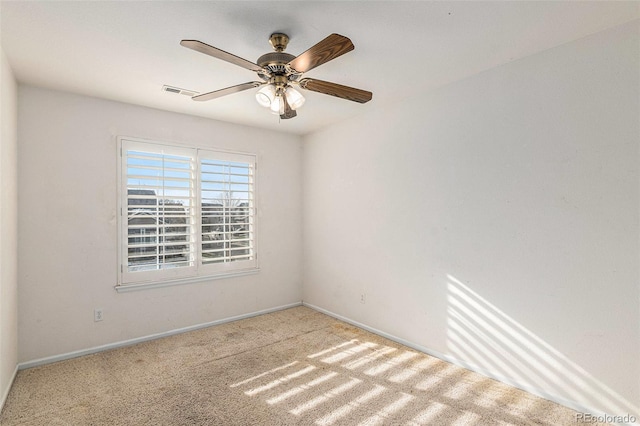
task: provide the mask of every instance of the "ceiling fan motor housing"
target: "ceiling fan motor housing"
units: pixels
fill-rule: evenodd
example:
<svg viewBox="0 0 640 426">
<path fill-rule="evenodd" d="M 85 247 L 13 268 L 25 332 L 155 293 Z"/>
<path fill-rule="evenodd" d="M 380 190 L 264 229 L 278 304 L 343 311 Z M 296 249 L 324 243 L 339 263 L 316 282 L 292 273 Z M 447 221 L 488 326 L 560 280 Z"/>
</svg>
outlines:
<svg viewBox="0 0 640 426">
<path fill-rule="evenodd" d="M 284 52 L 289 41 L 289 37 L 285 34 L 281 33 L 274 33 L 270 36 L 269 41 L 275 51 L 260 56 L 256 62 L 259 66 L 268 71 L 267 73 L 259 73 L 259 76 L 265 80 L 268 80 L 272 83 L 281 83 L 282 78 L 277 78 L 278 82 L 272 81 L 276 77 L 286 76 L 285 85 L 287 80 L 294 80 L 298 77 L 286 65 L 294 59 L 295 59 L 295 56 Z"/>
<path fill-rule="evenodd" d="M 257 61 L 258 65 L 263 68 L 267 68 L 272 73 L 278 75 L 283 75 L 287 73 L 286 64 L 288 64 L 291 60 L 295 59 L 295 56 L 287 53 L 281 52 L 270 52 L 259 57 Z"/>
</svg>

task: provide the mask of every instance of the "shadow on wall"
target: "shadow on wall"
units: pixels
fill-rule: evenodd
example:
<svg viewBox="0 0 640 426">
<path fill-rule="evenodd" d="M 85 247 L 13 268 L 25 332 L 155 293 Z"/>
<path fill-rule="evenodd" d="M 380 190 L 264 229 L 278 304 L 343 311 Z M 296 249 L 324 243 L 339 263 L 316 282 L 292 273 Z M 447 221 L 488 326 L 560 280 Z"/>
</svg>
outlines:
<svg viewBox="0 0 640 426">
<path fill-rule="evenodd" d="M 466 360 L 473 369 L 490 373 L 498 379 L 521 386 L 527 390 L 539 393 L 543 392 L 546 396 L 575 402 L 585 407 L 599 408 L 613 416 L 633 415 L 640 418 L 640 409 L 595 378 L 582 368 L 527 329 L 515 321 L 454 277 L 448 274 L 448 349 L 455 358 Z"/>
</svg>

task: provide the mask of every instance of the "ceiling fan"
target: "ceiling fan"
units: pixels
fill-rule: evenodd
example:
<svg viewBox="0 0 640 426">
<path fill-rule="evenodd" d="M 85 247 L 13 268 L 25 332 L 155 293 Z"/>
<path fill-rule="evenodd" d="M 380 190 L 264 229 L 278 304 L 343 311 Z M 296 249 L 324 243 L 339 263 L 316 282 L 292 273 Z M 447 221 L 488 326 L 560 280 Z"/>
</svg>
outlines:
<svg viewBox="0 0 640 426">
<path fill-rule="evenodd" d="M 195 51 L 209 55 L 255 72 L 262 81 L 253 81 L 198 95 L 191 98 L 196 101 L 206 101 L 264 85 L 256 94 L 256 99 L 261 106 L 268 107 L 275 114 L 279 114 L 282 119 L 290 119 L 297 115 L 296 111 L 306 100 L 294 86 L 304 89 L 364 104 L 372 99 L 372 93 L 367 91 L 311 78 L 301 78 L 303 74 L 354 49 L 354 45 L 349 38 L 333 33 L 296 57 L 285 52 L 290 37 L 282 33 L 273 33 L 268 40 L 275 51 L 260 56 L 255 63 L 196 40 L 182 40 L 180 44 Z"/>
</svg>

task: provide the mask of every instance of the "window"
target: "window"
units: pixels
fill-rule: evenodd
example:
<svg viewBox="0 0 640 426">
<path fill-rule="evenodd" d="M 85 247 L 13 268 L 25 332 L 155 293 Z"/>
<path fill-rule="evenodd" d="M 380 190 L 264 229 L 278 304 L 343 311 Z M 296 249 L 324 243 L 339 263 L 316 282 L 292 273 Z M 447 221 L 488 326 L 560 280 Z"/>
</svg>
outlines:
<svg viewBox="0 0 640 426">
<path fill-rule="evenodd" d="M 119 286 L 174 282 L 252 271 L 257 269 L 255 203 L 255 156 L 251 155 L 166 145 L 152 142 L 120 138 L 120 273 Z"/>
</svg>

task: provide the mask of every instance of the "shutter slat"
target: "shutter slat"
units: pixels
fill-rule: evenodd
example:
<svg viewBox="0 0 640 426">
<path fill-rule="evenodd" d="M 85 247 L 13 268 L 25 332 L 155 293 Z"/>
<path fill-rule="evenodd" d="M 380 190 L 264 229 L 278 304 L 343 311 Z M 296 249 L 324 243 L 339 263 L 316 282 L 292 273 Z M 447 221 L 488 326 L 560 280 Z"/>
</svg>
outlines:
<svg viewBox="0 0 640 426">
<path fill-rule="evenodd" d="M 237 260 L 244 259 L 249 260 L 253 258 L 253 256 L 251 255 L 237 255 L 235 256 L 228 256 L 222 257 L 208 258 L 203 262 L 206 263 L 218 263 L 227 262 L 230 260 Z"/>
<path fill-rule="evenodd" d="M 170 177 L 154 176 L 140 175 L 132 174 L 128 174 L 127 177 L 129 179 L 148 180 L 150 181 L 161 180 L 165 182 L 188 182 L 188 183 L 192 182 L 192 179 L 187 177 L 186 178 L 178 177 Z"/>
<path fill-rule="evenodd" d="M 141 261 L 136 261 L 136 259 L 153 258 L 159 259 L 163 262 L 153 262 L 156 263 L 171 263 L 172 258 L 179 256 L 189 258 L 191 252 L 173 252 L 169 253 L 164 253 L 156 254 L 152 253 L 148 254 L 132 255 L 128 255 L 129 267 L 137 264 L 145 264 Z M 148 265 L 150 262 L 147 262 Z"/>
<path fill-rule="evenodd" d="M 207 249 L 202 251 L 203 254 L 214 253 L 228 252 L 232 251 L 245 250 L 251 250 L 253 249 L 252 245 L 247 247 L 230 248 L 220 249 Z"/>
<path fill-rule="evenodd" d="M 128 244 L 127 247 L 129 249 L 154 248 L 159 247 L 165 247 L 186 246 L 190 246 L 194 245 L 194 242 L 186 241 L 173 241 L 175 242 L 152 243 L 138 243 Z"/>
<path fill-rule="evenodd" d="M 226 244 L 235 244 L 243 242 L 251 242 L 251 238 L 244 238 L 246 239 L 220 240 L 211 240 L 203 241 L 202 245 L 205 246 L 205 245 Z M 244 247 L 246 246 L 241 246 Z"/>
<path fill-rule="evenodd" d="M 145 153 L 140 151 L 130 150 L 128 153 L 127 158 L 138 159 L 152 161 L 163 161 L 163 159 L 167 162 L 176 163 L 192 164 L 192 159 L 187 157 L 181 157 L 176 155 L 157 153 Z"/>
<path fill-rule="evenodd" d="M 161 172 L 164 171 L 168 171 L 172 172 L 189 174 L 193 172 L 191 169 L 186 167 L 184 168 L 169 167 L 160 165 L 156 166 L 153 165 L 135 164 L 128 163 L 127 166 L 128 169 L 133 169 L 152 170 Z M 184 163 L 187 164 L 189 163 Z"/>
<path fill-rule="evenodd" d="M 218 172 L 202 171 L 201 173 L 203 182 L 208 182 L 212 179 L 216 180 L 221 179 L 226 182 L 230 180 L 226 179 L 218 177 L 220 176 L 225 177 L 230 176 L 246 178 L 250 180 L 254 177 L 252 173 L 222 173 Z"/>
</svg>

